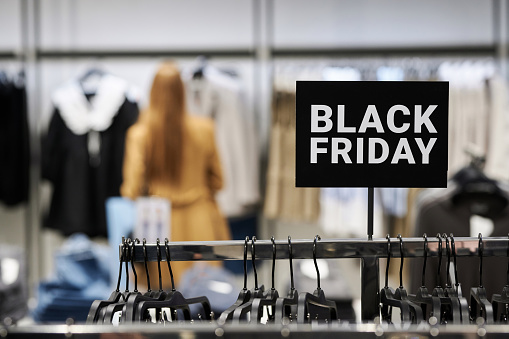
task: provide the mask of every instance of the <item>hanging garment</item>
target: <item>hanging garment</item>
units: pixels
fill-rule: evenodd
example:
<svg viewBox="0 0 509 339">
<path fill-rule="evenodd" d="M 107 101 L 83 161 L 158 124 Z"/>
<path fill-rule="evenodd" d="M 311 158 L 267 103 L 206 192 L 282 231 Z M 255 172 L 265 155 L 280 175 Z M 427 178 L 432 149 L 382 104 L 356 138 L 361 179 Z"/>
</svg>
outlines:
<svg viewBox="0 0 509 339">
<path fill-rule="evenodd" d="M 186 115 L 184 125 L 181 176 L 178 183 L 174 183 L 168 178 L 158 180 L 149 178 L 145 183 L 145 151 L 150 148 L 149 128 L 143 123 L 139 122 L 130 129 L 127 136 L 124 169 L 124 180 L 121 190 L 122 196 L 134 199 L 143 194 L 145 186 L 148 194 L 168 199 L 171 203 L 171 241 L 203 241 L 230 240 L 231 236 L 225 219 L 219 209 L 214 197 L 215 193 L 219 191 L 223 184 L 223 179 L 220 160 L 215 142 L 213 121 L 208 118 Z M 182 272 L 191 266 L 193 262 L 174 262 L 172 267 L 176 283 L 180 279 Z M 171 280 L 167 276 L 163 280 L 168 287 Z M 157 268 L 152 264 L 154 274 L 151 276 L 156 276 Z"/>
<path fill-rule="evenodd" d="M 490 104 L 491 89 L 487 85 L 487 80 L 493 76 L 493 71 L 488 65 L 466 61 L 461 62 L 445 62 L 440 65 L 438 72 L 439 80 L 449 81 L 450 86 L 449 103 L 449 173 L 454 173 L 463 167 L 469 160 L 470 156 L 468 152 L 486 156 L 490 153 L 488 139 L 499 140 L 498 148 L 507 134 L 507 130 L 501 131 L 501 127 L 507 126 L 506 119 L 495 111 L 501 108 Z M 487 158 L 487 169 L 491 170 L 491 161 L 499 161 L 501 160 Z M 492 130 L 493 124 L 501 124 L 499 128 Z M 496 103 L 499 91 L 491 101 Z M 500 121 L 490 119 L 501 119 Z M 491 146 L 498 147 L 492 144 Z"/>
<path fill-rule="evenodd" d="M 253 119 L 249 119 L 245 100 L 241 85 L 235 78 L 207 64 L 201 71 L 201 78 L 193 79 L 191 72 L 185 70 L 181 73 L 186 86 L 187 102 L 188 108 L 191 114 L 212 118 L 215 123 L 215 132 L 216 142 L 221 160 L 224 173 L 224 187 L 217 195 L 217 200 L 222 212 L 228 217 L 234 217 L 249 214 L 260 200 L 259 180 L 259 159 L 258 142 Z"/>
<path fill-rule="evenodd" d="M 486 159 L 486 163 L 484 171 L 487 175 L 500 181 L 509 182 L 509 113 L 509 96 L 508 98 L 509 89 L 505 80 L 500 75 L 495 75 L 488 79 L 486 83 L 489 90 L 489 95 L 488 102 L 489 106 L 488 129 Z"/>
<path fill-rule="evenodd" d="M 287 221 L 317 222 L 320 214 L 320 188 L 309 188 L 295 187 L 295 92 L 281 91 L 274 93 L 272 124 L 271 128 L 269 157 L 267 175 L 266 193 L 264 205 L 264 214 L 266 218 Z"/>
<path fill-rule="evenodd" d="M 9 78 L 6 73 L 0 73 L 0 116 L 2 123 L 0 123 L 0 157 L 2 164 L 0 167 L 0 201 L 8 206 L 12 206 L 28 201 L 29 191 L 29 173 L 30 159 L 29 136 L 25 84 L 22 76 L 15 77 L 14 79 Z"/>
<path fill-rule="evenodd" d="M 65 235 L 81 232 L 91 236 L 107 236 L 105 209 L 106 198 L 120 195 L 126 131 L 138 118 L 138 106 L 132 90 L 124 80 L 112 75 L 103 75 L 100 80 L 95 95 L 85 95 L 79 83 L 75 80 L 65 84 L 53 93 L 54 112 L 48 130 L 42 141 L 42 176 L 53 184 L 53 193 L 49 213 L 45 219 L 43 226 L 59 230 Z"/>
<path fill-rule="evenodd" d="M 367 236 L 368 193 L 367 188 L 322 188 L 320 198 L 320 226 L 328 236 L 351 238 L 363 238 Z M 383 207 L 381 203 L 379 188 L 376 191 L 374 205 L 374 237 L 382 237 L 386 234 L 383 222 Z"/>
</svg>

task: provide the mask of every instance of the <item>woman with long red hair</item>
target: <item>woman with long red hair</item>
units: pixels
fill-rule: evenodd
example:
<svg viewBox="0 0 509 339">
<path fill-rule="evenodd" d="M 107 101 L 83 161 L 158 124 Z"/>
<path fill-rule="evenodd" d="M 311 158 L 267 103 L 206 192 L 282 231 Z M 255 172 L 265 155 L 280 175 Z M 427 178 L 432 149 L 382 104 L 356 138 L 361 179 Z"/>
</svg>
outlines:
<svg viewBox="0 0 509 339">
<path fill-rule="evenodd" d="M 231 239 L 230 232 L 225 220 L 219 209 L 214 196 L 216 192 L 222 188 L 223 180 L 221 165 L 215 142 L 213 121 L 208 118 L 189 115 L 186 108 L 185 89 L 177 65 L 172 62 L 165 62 L 160 66 L 153 80 L 148 107 L 141 115 L 139 121 L 130 128 L 127 135 L 121 195 L 133 199 L 143 195 L 163 197 L 171 201 L 171 241 L 210 241 Z M 192 262 L 173 262 L 172 269 L 177 282 L 185 269 L 189 268 Z M 169 279 L 164 279 L 165 285 L 169 286 Z M 151 272 L 158 272 L 152 267 Z M 152 242 L 156 239 L 146 239 Z"/>
</svg>

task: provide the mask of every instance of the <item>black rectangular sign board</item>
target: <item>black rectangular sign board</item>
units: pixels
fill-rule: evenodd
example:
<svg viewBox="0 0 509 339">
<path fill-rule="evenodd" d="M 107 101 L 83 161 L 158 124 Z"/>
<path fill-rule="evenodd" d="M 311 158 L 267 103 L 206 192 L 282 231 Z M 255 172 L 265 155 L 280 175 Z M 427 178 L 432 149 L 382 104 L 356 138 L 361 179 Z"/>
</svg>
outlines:
<svg viewBox="0 0 509 339">
<path fill-rule="evenodd" d="M 297 81 L 296 90 L 296 187 L 446 187 L 448 164 L 448 108 L 449 86 L 448 82 L 436 81 L 425 82 L 417 81 Z"/>
</svg>

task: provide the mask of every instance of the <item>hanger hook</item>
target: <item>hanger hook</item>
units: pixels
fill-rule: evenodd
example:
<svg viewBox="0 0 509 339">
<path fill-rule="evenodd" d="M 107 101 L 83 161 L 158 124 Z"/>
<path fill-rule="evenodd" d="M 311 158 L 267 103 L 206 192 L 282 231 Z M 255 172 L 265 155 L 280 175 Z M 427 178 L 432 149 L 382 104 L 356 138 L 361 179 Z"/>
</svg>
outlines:
<svg viewBox="0 0 509 339">
<path fill-rule="evenodd" d="M 122 246 L 119 253 L 120 257 L 119 260 L 120 264 L 118 277 L 116 289 L 115 291 L 118 292 L 120 292 L 120 287 L 122 271 L 123 262 L 125 261 L 125 248 L 124 250 L 125 244 L 125 239 L 126 238 L 122 237 Z"/>
<path fill-rule="evenodd" d="M 256 236 L 252 236 L 251 243 L 251 249 L 252 265 L 254 273 L 255 286 L 255 290 L 259 290 L 258 285 L 257 274 L 255 262 L 256 257 L 255 254 L 255 248 Z"/>
<path fill-rule="evenodd" d="M 273 254 L 272 271 L 272 290 L 275 290 L 275 271 L 276 253 L 276 247 L 275 240 L 274 236 L 271 237 Z"/>
<path fill-rule="evenodd" d="M 169 247 L 169 242 L 168 238 L 165 238 L 165 249 L 166 259 L 170 275 L 172 287 L 172 291 L 175 291 L 174 279 L 172 270 L 170 262 L 171 260 L 170 252 Z"/>
<path fill-rule="evenodd" d="M 387 260 L 385 278 L 385 288 L 388 288 L 388 276 L 390 263 L 391 253 L 391 248 L 390 235 L 388 234 L 386 235 L 387 243 Z"/>
<path fill-rule="evenodd" d="M 321 238 L 319 235 L 316 235 L 314 239 L 313 246 L 313 258 L 316 271 L 317 275 L 317 290 L 319 290 L 321 289 L 320 284 L 320 274 L 316 258 L 316 251 L 317 241 L 322 239 Z"/>
<path fill-rule="evenodd" d="M 483 275 L 483 244 L 482 235 L 480 232 L 478 235 L 479 242 L 478 245 L 479 261 L 480 259 L 479 270 L 479 287 L 483 288 Z"/>
<path fill-rule="evenodd" d="M 507 276 L 507 281 L 506 285 L 509 286 L 509 262 L 508 260 Z M 509 245 L 508 243 L 507 254 L 508 259 L 509 257 Z M 508 240 L 509 238 L 509 233 L 508 235 Z"/>
<path fill-rule="evenodd" d="M 288 236 L 289 257 L 290 269 L 291 287 L 291 291 L 295 290 L 294 284 L 293 267 L 293 262 L 292 264 L 293 256 L 293 250 L 290 236 Z"/>
<path fill-rule="evenodd" d="M 425 275 L 427 262 L 428 246 L 428 241 L 427 234 L 425 233 L 423 234 L 424 244 L 424 258 L 422 275 L 421 282 L 421 286 L 424 287 L 425 285 Z"/>
<path fill-rule="evenodd" d="M 130 248 L 129 246 L 130 238 L 126 239 L 125 238 L 124 245 L 125 243 L 124 252 L 125 263 L 126 283 L 126 287 L 125 292 L 129 292 L 129 274 L 128 265 L 130 261 Z"/>
<path fill-rule="evenodd" d="M 247 255 L 248 249 L 247 251 L 249 238 L 248 236 L 245 237 L 244 250 L 244 285 L 243 290 L 247 290 Z"/>
<path fill-rule="evenodd" d="M 162 282 L 161 265 L 161 260 L 160 243 L 160 239 L 158 238 L 157 237 L 156 242 L 157 257 L 158 269 L 159 287 L 159 291 L 161 292 L 163 291 L 162 286 Z"/>
<path fill-rule="evenodd" d="M 457 267 L 457 261 L 455 245 L 454 237 L 453 233 L 450 233 L 451 251 L 453 255 L 454 263 L 454 267 L 455 283 L 456 291 L 458 291 L 459 285 Z"/>
<path fill-rule="evenodd" d="M 134 291 L 132 291 L 136 293 L 138 292 L 137 285 L 137 275 L 134 263 L 135 261 L 135 245 L 136 241 L 139 245 L 140 242 L 138 238 L 135 239 L 135 240 L 131 242 L 132 246 L 131 247 L 131 265 L 133 273 L 135 277 Z"/>
<path fill-rule="evenodd" d="M 399 240 L 399 253 L 401 257 L 401 260 L 399 266 L 399 288 L 403 288 L 403 263 L 405 259 L 405 254 L 403 250 L 403 237 L 399 233 L 397 237 Z"/>
<path fill-rule="evenodd" d="M 441 276 L 440 276 L 442 260 L 442 239 L 439 233 L 438 233 L 436 237 L 438 240 L 438 260 L 439 258 L 437 273 L 437 278 L 438 286 L 436 287 L 441 287 Z"/>
<path fill-rule="evenodd" d="M 401 234 L 398 234 L 397 237 L 399 239 L 400 255 L 401 259 L 400 264 L 399 279 L 400 277 L 400 288 L 403 288 L 403 271 L 404 259 L 403 242 Z"/>
<path fill-rule="evenodd" d="M 148 289 L 148 292 L 151 292 L 150 280 L 148 267 L 148 263 L 146 247 L 146 238 L 143 238 L 142 245 L 143 245 L 143 249 L 144 263 L 146 273 Z"/>
<path fill-rule="evenodd" d="M 446 288 L 450 288 L 452 285 L 451 286 L 450 268 L 451 254 L 449 245 L 449 241 L 448 237 L 446 233 L 443 233 L 442 238 L 445 240 L 447 257 L 446 276 Z"/>
</svg>

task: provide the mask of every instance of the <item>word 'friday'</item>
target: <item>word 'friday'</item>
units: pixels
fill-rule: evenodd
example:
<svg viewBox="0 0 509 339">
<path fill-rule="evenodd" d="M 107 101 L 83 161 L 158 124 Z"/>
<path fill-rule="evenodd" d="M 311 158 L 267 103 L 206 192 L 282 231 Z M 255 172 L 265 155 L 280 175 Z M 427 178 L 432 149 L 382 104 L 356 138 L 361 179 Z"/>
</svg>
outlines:
<svg viewBox="0 0 509 339">
<path fill-rule="evenodd" d="M 438 133 L 429 117 L 438 105 L 429 105 L 423 113 L 422 105 L 414 105 L 413 122 L 405 122 L 396 127 L 395 118 L 396 113 L 408 116 L 412 115 L 409 108 L 403 105 L 394 105 L 387 111 L 386 126 L 390 130 L 386 132 L 375 105 L 368 105 L 362 121 L 358 129 L 353 126 L 345 126 L 345 105 L 337 105 L 337 111 L 336 132 L 340 134 L 363 134 L 370 128 L 375 129 L 380 136 L 390 133 L 400 134 L 408 131 L 421 134 L 424 126 L 428 133 Z M 377 164 L 385 162 L 391 154 L 391 164 L 396 164 L 403 159 L 410 164 L 416 163 L 410 144 L 415 143 L 420 151 L 422 164 L 429 164 L 429 156 L 438 138 L 429 138 L 426 145 L 422 138 L 404 138 L 400 138 L 397 145 L 392 154 L 387 141 L 383 138 L 367 138 L 367 164 Z M 310 141 L 310 163 L 318 163 L 318 154 L 330 154 L 330 162 L 334 164 L 339 163 L 340 155 L 344 164 L 353 164 L 350 154 L 352 147 L 352 140 L 344 137 L 312 137 Z M 311 105 L 311 133 L 328 133 L 335 127 L 332 119 L 332 108 L 326 105 Z M 356 148 L 355 163 L 360 164 L 364 163 L 364 144 L 365 138 L 355 138 Z M 320 111 L 326 114 L 319 115 Z M 381 149 L 381 154 L 377 149 Z"/>
</svg>

